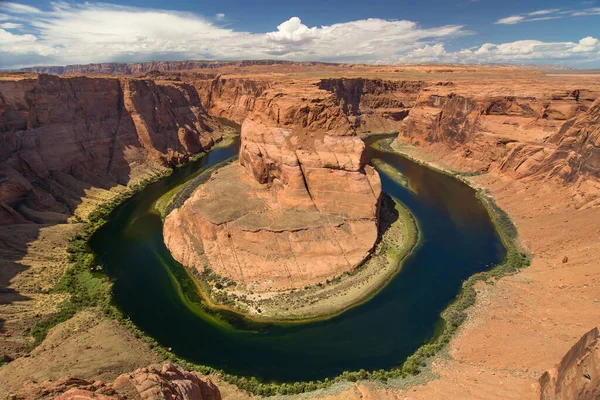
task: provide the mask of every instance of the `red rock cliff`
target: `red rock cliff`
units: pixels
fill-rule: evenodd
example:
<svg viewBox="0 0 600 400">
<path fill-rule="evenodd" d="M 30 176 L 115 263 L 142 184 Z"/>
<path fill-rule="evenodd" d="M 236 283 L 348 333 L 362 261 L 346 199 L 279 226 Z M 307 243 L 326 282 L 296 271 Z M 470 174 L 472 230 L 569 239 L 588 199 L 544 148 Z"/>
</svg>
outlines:
<svg viewBox="0 0 600 400">
<path fill-rule="evenodd" d="M 0 223 L 11 223 L 32 220 L 38 222 L 63 221 L 74 209 L 87 188 L 94 187 L 108 188 L 117 184 L 127 184 L 138 169 L 181 162 L 190 155 L 211 147 L 215 140 L 220 140 L 219 124 L 208 115 L 202 106 L 196 89 L 190 85 L 176 82 L 162 83 L 149 80 L 76 77 L 67 79 L 41 74 L 37 79 L 26 79 L 0 82 L 0 135 L 2 143 L 0 150 Z"/>
</svg>

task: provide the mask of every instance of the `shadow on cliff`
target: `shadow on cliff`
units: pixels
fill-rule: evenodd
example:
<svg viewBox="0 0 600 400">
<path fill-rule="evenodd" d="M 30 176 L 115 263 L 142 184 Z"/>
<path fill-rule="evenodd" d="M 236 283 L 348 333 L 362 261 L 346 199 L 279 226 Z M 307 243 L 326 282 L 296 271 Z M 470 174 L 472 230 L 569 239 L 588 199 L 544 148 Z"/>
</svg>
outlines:
<svg viewBox="0 0 600 400">
<path fill-rule="evenodd" d="M 20 315 L 7 321 L 6 316 L 15 312 L 10 306 L 18 302 L 31 301 L 31 296 L 42 292 L 38 279 L 59 279 L 64 269 L 64 258 L 55 249 L 62 249 L 77 227 L 69 220 L 76 214 L 85 217 L 95 206 L 108 200 L 114 192 L 125 190 L 125 185 L 163 171 L 165 167 L 186 161 L 191 155 L 209 148 L 220 138 L 223 124 L 207 114 L 194 87 L 180 82 L 156 82 L 152 80 L 78 77 L 66 78 L 41 74 L 37 79 L 26 79 L 0 82 L 0 219 L 0 331 L 9 337 L 23 332 L 14 332 L 14 326 L 28 326 L 16 320 L 35 320 L 37 316 Z M 4 340 L 0 344 L 0 355 L 6 352 L 9 345 Z"/>
</svg>

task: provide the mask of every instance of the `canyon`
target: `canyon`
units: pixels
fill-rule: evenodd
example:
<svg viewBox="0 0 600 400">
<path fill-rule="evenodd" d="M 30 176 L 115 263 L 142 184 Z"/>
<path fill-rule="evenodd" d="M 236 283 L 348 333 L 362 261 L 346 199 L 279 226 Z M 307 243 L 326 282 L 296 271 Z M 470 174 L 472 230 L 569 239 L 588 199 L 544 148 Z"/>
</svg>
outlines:
<svg viewBox="0 0 600 400">
<path fill-rule="evenodd" d="M 47 291 L 69 266 L 63 248 L 93 207 L 124 191 L 125 187 L 162 172 L 211 147 L 232 130 L 221 117 L 242 125 L 239 162 L 220 169 L 165 220 L 165 241 L 175 258 L 187 266 L 201 268 L 207 257 L 213 270 L 235 281 L 246 281 L 256 290 L 301 288 L 355 269 L 368 254 L 376 239 L 381 186 L 376 172 L 365 161 L 361 137 L 384 132 L 399 132 L 391 148 L 412 158 L 460 176 L 475 187 L 488 191 L 513 219 L 519 231 L 521 244 L 534 256 L 531 267 L 487 285 L 482 283 L 466 323 L 448 345 L 450 351 L 434 359 L 431 369 L 440 377 L 407 389 L 368 381 L 341 388 L 329 398 L 540 398 L 540 376 L 559 362 L 572 346 L 600 320 L 598 255 L 600 204 L 600 84 L 596 75 L 553 75 L 507 67 L 435 66 L 366 66 L 356 65 L 240 63 L 204 65 L 79 69 L 48 71 L 70 75 L 3 74 L 0 80 L 0 198 L 1 282 L 0 327 L 4 339 L 0 351 L 15 360 L 0 368 L 0 379 L 10 384 L 5 393 L 16 391 L 24 382 L 24 366 L 43 359 L 36 373 L 53 379 L 51 358 L 33 352 L 25 359 L 30 341 L 26 330 L 44 315 L 51 315 L 65 296 Z M 141 355 L 125 363 L 121 354 L 108 354 L 105 380 L 149 364 L 154 356 L 146 344 L 130 339 Z M 91 365 L 79 371 L 82 378 L 95 380 L 100 373 Z M 81 353 L 82 358 L 105 339 L 96 335 Z M 310 272 L 294 266 L 291 259 L 302 253 L 299 264 L 315 265 Z M 59 342 L 52 350 L 59 355 L 65 342 Z M 229 398 L 245 396 L 232 390 Z M 257 270 L 238 266 L 258 264 Z M 140 76 L 111 76 L 115 72 Z M 276 249 L 281 259 L 270 258 Z M 224 196 L 232 189 L 236 197 Z"/>
</svg>

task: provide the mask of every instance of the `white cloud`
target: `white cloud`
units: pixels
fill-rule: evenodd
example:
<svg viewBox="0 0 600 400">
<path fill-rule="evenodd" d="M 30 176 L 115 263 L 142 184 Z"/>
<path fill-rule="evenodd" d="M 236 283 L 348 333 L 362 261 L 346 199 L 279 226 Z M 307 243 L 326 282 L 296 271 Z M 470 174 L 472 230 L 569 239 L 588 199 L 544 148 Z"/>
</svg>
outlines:
<svg viewBox="0 0 600 400">
<path fill-rule="evenodd" d="M 41 10 L 35 7 L 30 6 L 17 3 L 10 2 L 6 2 L 2 1 L 4 2 L 0 2 L 0 11 L 2 11 L 11 14 L 36 14 L 41 13 Z"/>
<path fill-rule="evenodd" d="M 219 20 L 224 20 L 225 18 L 225 14 L 223 13 L 217 13 L 215 16 L 216 19 Z"/>
<path fill-rule="evenodd" d="M 447 52 L 442 44 L 428 45 L 410 52 L 406 55 L 399 58 L 399 62 L 425 63 L 432 62 L 459 63 L 534 63 L 539 62 L 586 61 L 600 61 L 600 42 L 597 38 L 588 37 L 581 39 L 578 43 L 570 42 L 546 42 L 535 40 L 524 40 L 500 44 L 486 43 L 478 47 L 451 52 Z"/>
<path fill-rule="evenodd" d="M 19 28 L 23 26 L 22 24 L 8 22 L 6 23 L 0 23 L 0 28 L 3 29 L 15 29 Z"/>
<path fill-rule="evenodd" d="M 559 8 L 538 10 L 533 12 L 505 17 L 496 21 L 495 24 L 506 24 L 510 25 L 519 23 L 545 20 L 572 17 L 578 17 L 596 15 L 600 15 L 600 6 L 595 8 L 590 8 L 579 10 L 562 10 Z"/>
<path fill-rule="evenodd" d="M 597 49 L 600 49 L 599 42 L 599 40 L 590 36 L 587 37 L 582 39 L 579 42 L 573 49 L 574 52 L 592 52 Z"/>
<path fill-rule="evenodd" d="M 272 41 L 278 43 L 293 44 L 308 43 L 321 36 L 321 34 L 316 27 L 310 28 L 303 24 L 298 17 L 293 17 L 277 26 L 277 31 L 267 33 L 267 38 Z"/>
<path fill-rule="evenodd" d="M 600 15 L 600 7 L 596 7 L 594 8 L 590 8 L 585 10 L 573 12 L 572 15 L 575 16 L 583 16 L 596 15 Z"/>
<path fill-rule="evenodd" d="M 416 49 L 432 40 L 439 40 L 469 34 L 460 25 L 448 25 L 426 29 L 411 21 L 368 19 L 317 27 L 307 27 L 298 17 L 293 17 L 279 25 L 275 31 L 266 33 L 255 33 L 243 32 L 215 25 L 214 20 L 219 20 L 219 14 L 213 18 L 206 18 L 190 13 L 162 10 L 127 7 L 101 3 L 85 3 L 77 6 L 64 3 L 52 3 L 52 9 L 28 16 L 27 24 L 33 28 L 26 30 L 31 44 L 29 49 L 11 44 L 15 39 L 1 43 L 0 68 L 7 68 L 35 64 L 73 64 L 118 61 L 135 61 L 177 59 L 238 59 L 283 58 L 291 60 L 313 60 L 359 62 L 370 62 L 393 61 L 399 53 Z M 17 20 L 22 9 L 14 5 L 3 8 L 13 20 Z M 26 59 L 16 55 L 28 54 Z"/>
<path fill-rule="evenodd" d="M 497 24 L 515 24 L 521 22 L 525 20 L 525 17 L 523 16 L 509 16 L 511 17 L 502 18 L 495 22 Z"/>
<path fill-rule="evenodd" d="M 533 12 L 529 13 L 528 15 L 532 16 L 543 15 L 552 14 L 557 12 L 561 10 L 559 9 L 546 9 L 544 10 L 540 10 Z"/>
</svg>

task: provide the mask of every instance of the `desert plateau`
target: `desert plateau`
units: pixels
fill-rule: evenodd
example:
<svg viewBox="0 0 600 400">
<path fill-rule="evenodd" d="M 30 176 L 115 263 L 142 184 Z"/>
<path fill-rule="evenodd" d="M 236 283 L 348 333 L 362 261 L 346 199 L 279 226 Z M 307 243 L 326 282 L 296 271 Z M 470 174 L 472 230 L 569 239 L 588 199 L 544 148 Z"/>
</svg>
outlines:
<svg viewBox="0 0 600 400">
<path fill-rule="evenodd" d="M 0 77 L 0 399 L 325 399 L 329 400 L 466 399 L 600 399 L 600 71 L 600 42 L 592 36 L 560 46 L 560 55 L 534 53 L 559 42 L 531 43 L 523 54 L 514 49 L 524 41 L 451 52 L 423 38 L 478 36 L 460 24 L 429 28 L 403 20 L 374 18 L 309 28 L 295 16 L 265 35 L 228 28 L 228 13 L 205 19 L 180 1 L 165 11 L 132 4 L 53 3 L 48 10 L 34 3 L 0 3 L 0 48 Z M 497 20 L 491 29 L 528 26 L 597 22 L 600 8 L 558 5 Z M 101 33 L 97 24 L 110 16 L 120 23 Z M 75 41 L 87 41 L 99 50 L 88 55 Z M 575 68 L 552 64 L 553 57 L 564 63 L 589 63 Z M 383 58 L 386 42 L 400 59 Z M 32 17 L 32 33 L 25 34 L 24 15 Z M 206 48 L 190 53 L 187 43 L 199 46 L 196 35 Z M 63 35 L 74 23 L 76 38 Z M 240 56 L 217 57 L 230 49 Z"/>
</svg>

